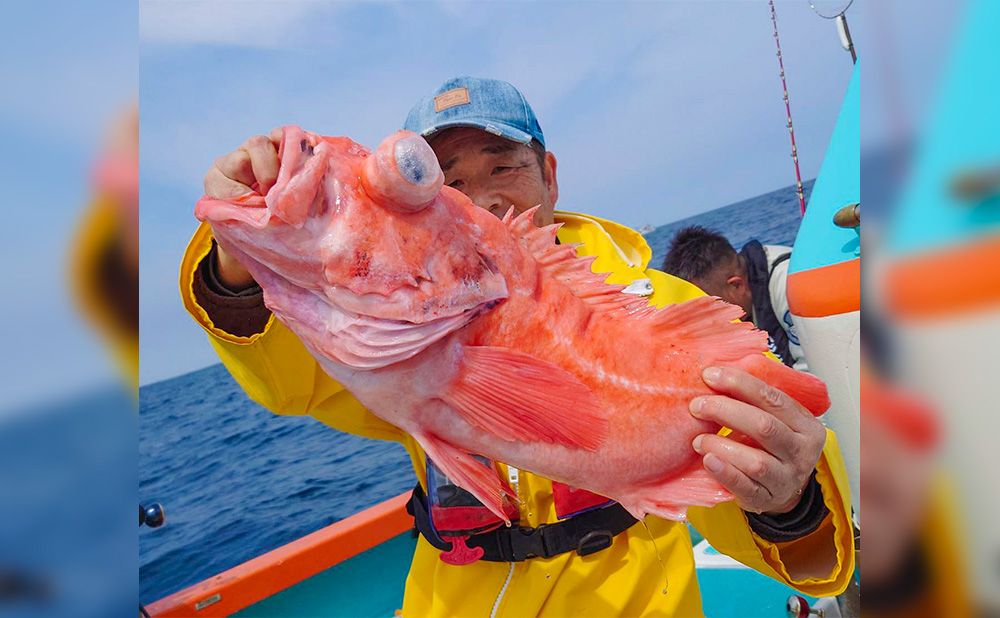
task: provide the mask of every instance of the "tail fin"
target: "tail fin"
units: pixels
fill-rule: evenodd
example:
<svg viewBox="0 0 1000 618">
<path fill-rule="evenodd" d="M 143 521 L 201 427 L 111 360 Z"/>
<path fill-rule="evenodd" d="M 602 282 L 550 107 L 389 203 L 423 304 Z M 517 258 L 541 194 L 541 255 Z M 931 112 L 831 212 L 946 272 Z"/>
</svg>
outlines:
<svg viewBox="0 0 1000 618">
<path fill-rule="evenodd" d="M 826 386 L 821 380 L 810 374 L 795 370 L 779 362 L 769 359 L 761 354 L 745 357 L 739 364 L 752 375 L 789 395 L 805 407 L 815 416 L 820 416 L 830 408 L 830 401 Z"/>
</svg>

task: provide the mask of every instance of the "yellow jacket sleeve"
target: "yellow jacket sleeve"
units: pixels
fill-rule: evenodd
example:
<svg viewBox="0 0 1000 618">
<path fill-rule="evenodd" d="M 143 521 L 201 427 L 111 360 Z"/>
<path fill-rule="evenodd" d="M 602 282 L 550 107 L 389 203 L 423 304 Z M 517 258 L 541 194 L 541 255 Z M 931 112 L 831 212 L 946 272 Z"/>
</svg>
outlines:
<svg viewBox="0 0 1000 618">
<path fill-rule="evenodd" d="M 724 503 L 711 508 L 692 507 L 689 511 L 689 520 L 704 536 L 715 549 L 760 572 L 811 596 L 833 596 L 844 592 L 854 572 L 855 562 L 853 529 L 850 512 L 850 500 L 845 469 L 834 432 L 827 430 L 827 441 L 816 467 L 816 478 L 822 490 L 823 500 L 830 512 L 817 530 L 797 540 L 783 543 L 770 542 L 756 535 L 750 527 L 743 511 L 733 502 Z"/>
<path fill-rule="evenodd" d="M 357 399 L 324 372 L 294 334 L 272 316 L 263 331 L 248 337 L 235 336 L 216 327 L 207 313 L 197 302 L 193 289 L 196 268 L 212 248 L 211 228 L 203 223 L 195 233 L 185 252 L 180 269 L 180 291 L 186 309 L 207 333 L 210 341 L 226 368 L 251 399 L 276 414 L 309 415 L 338 430 L 377 439 L 412 442 L 401 430 L 368 412 Z"/>
</svg>

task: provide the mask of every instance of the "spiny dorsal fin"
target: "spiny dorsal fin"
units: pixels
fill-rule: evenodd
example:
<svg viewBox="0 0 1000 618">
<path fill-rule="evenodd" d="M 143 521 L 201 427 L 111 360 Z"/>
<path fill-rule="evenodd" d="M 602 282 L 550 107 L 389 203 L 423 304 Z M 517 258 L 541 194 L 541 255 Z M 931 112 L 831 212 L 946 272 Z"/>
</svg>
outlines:
<svg viewBox="0 0 1000 618">
<path fill-rule="evenodd" d="M 595 256 L 578 257 L 575 245 L 555 245 L 556 234 L 561 224 L 555 224 L 539 228 L 533 224 L 536 207 L 514 217 L 512 208 L 503 219 L 512 232 L 532 254 L 540 268 L 569 287 L 573 294 L 593 309 L 612 318 L 628 320 L 656 331 L 657 336 L 688 342 L 702 350 L 709 362 L 732 362 L 751 354 L 759 354 L 766 349 L 767 335 L 748 322 L 737 322 L 743 315 L 743 309 L 714 297 L 704 296 L 660 309 L 648 303 L 647 299 L 621 293 L 626 286 L 605 284 L 606 274 L 597 274 L 591 271 Z"/>
<path fill-rule="evenodd" d="M 582 257 L 578 256 L 576 250 L 577 245 L 567 244 L 556 244 L 556 235 L 562 224 L 554 224 L 539 228 L 534 225 L 534 215 L 539 207 L 537 206 L 514 217 L 513 209 L 509 210 L 503 220 L 514 235 L 532 255 L 541 269 L 557 280 L 567 285 L 574 294 L 597 311 L 612 311 L 636 304 L 645 305 L 645 300 L 621 293 L 626 286 L 613 285 L 604 282 L 609 273 L 599 274 L 592 272 L 591 267 L 596 258 L 594 256 Z"/>
<path fill-rule="evenodd" d="M 744 315 L 743 310 L 716 297 L 704 296 L 659 309 L 650 307 L 636 310 L 625 309 L 619 312 L 632 318 L 645 321 L 660 334 L 678 341 L 691 342 L 706 353 L 706 361 L 711 362 L 733 362 L 750 355 L 760 354 L 767 349 L 767 334 L 755 328 L 752 322 L 737 321 Z"/>
</svg>

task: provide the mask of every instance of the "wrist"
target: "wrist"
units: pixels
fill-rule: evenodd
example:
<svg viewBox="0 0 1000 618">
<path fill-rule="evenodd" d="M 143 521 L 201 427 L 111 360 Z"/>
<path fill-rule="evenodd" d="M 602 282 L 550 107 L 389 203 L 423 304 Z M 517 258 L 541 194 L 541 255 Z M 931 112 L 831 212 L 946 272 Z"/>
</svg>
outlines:
<svg viewBox="0 0 1000 618">
<path fill-rule="evenodd" d="M 803 490 L 800 488 L 786 503 L 776 508 L 763 512 L 767 515 L 781 515 L 786 514 L 792 511 L 801 503 Z"/>
<path fill-rule="evenodd" d="M 216 245 L 216 256 L 215 271 L 220 283 L 229 288 L 234 289 L 239 289 L 246 288 L 254 284 L 254 280 L 250 273 L 234 258 L 225 253 L 220 246 Z"/>
<path fill-rule="evenodd" d="M 795 502 L 794 506 L 786 512 L 769 511 L 761 514 L 746 513 L 748 523 L 755 534 L 768 541 L 773 542 L 791 541 L 805 536 L 815 531 L 830 512 L 825 504 L 821 487 L 815 477 L 815 471 L 805 486 L 801 496 L 797 495 L 788 502 Z"/>
<path fill-rule="evenodd" d="M 763 514 L 770 515 L 784 515 L 794 510 L 798 507 L 802 500 L 805 490 L 812 481 L 814 475 L 810 475 L 790 497 L 785 503 L 776 508 L 768 510 Z"/>
</svg>

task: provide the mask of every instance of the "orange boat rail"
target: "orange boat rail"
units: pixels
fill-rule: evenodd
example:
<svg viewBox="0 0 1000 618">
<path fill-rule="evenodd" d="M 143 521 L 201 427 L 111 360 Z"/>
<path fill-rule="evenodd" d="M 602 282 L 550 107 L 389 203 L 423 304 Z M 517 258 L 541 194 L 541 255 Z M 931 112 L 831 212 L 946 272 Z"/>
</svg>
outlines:
<svg viewBox="0 0 1000 618">
<path fill-rule="evenodd" d="M 911 257 L 899 259 L 889 267 L 886 276 L 888 305 L 896 317 L 921 319 L 945 317 L 971 313 L 1000 306 L 1000 240 L 996 236 Z"/>
<path fill-rule="evenodd" d="M 404 510 L 410 494 L 406 492 L 255 558 L 226 571 L 148 605 L 146 609 L 152 617 L 227 616 L 271 596 L 412 528 L 413 518 Z"/>
<path fill-rule="evenodd" d="M 789 308 L 793 314 L 802 317 L 823 317 L 856 311 L 860 310 L 861 276 L 860 257 L 847 261 L 790 274 L 787 283 L 787 297 Z"/>
</svg>

